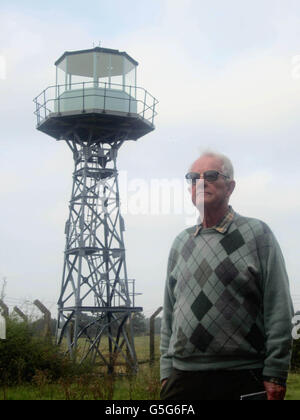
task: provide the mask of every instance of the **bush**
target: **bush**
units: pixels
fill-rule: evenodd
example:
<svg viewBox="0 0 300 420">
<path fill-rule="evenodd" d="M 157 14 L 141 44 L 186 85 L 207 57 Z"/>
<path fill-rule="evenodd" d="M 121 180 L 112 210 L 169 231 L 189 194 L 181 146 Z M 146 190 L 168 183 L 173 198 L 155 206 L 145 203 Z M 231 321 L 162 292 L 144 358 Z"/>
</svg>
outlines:
<svg viewBox="0 0 300 420">
<path fill-rule="evenodd" d="M 18 384 L 31 381 L 37 372 L 45 372 L 50 379 L 56 380 L 72 371 L 72 365 L 70 361 L 65 358 L 56 345 L 52 344 L 49 339 L 47 340 L 35 335 L 30 325 L 26 323 L 20 323 L 10 318 L 7 322 L 7 340 L 0 340 L 0 380 L 7 385 Z"/>
</svg>

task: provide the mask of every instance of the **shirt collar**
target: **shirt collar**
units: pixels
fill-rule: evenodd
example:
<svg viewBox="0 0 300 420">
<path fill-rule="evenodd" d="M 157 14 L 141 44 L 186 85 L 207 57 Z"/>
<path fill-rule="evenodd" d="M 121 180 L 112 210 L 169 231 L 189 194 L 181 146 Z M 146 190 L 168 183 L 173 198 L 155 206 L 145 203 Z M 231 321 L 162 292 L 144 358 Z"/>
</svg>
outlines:
<svg viewBox="0 0 300 420">
<path fill-rule="evenodd" d="M 212 227 L 211 228 L 223 234 L 226 233 L 229 227 L 233 220 L 235 213 L 231 206 L 229 206 L 229 208 L 226 214 L 219 223 Z M 200 232 L 203 227 L 201 223 L 200 225 L 198 225 L 195 231 L 194 236 L 196 237 Z"/>
</svg>

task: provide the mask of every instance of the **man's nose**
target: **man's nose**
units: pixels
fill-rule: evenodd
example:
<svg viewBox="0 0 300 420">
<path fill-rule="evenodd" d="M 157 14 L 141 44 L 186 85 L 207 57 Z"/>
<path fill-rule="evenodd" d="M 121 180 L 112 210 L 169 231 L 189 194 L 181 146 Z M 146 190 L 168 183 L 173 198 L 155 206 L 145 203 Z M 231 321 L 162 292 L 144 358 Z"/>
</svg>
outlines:
<svg viewBox="0 0 300 420">
<path fill-rule="evenodd" d="M 205 187 L 207 185 L 207 181 L 203 178 L 199 178 L 201 179 L 197 179 L 194 185 L 197 189 Z"/>
</svg>

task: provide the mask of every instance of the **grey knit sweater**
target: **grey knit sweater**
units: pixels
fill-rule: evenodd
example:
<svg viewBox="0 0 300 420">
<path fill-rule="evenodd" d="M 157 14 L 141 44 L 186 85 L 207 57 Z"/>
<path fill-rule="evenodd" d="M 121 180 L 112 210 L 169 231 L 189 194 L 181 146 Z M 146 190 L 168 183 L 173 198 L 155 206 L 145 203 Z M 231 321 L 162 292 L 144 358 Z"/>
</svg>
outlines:
<svg viewBox="0 0 300 420">
<path fill-rule="evenodd" d="M 169 258 L 164 303 L 164 309 L 161 333 L 161 380 L 169 376 L 173 367 L 183 370 L 204 370 L 262 368 L 265 376 L 286 379 L 290 362 L 292 339 L 291 335 L 293 310 L 289 287 L 289 283 L 281 250 L 270 228 L 264 223 L 256 219 L 247 218 L 234 213 L 233 219 L 223 226 L 222 232 L 214 228 L 204 229 L 189 228 L 183 231 L 174 241 Z"/>
</svg>

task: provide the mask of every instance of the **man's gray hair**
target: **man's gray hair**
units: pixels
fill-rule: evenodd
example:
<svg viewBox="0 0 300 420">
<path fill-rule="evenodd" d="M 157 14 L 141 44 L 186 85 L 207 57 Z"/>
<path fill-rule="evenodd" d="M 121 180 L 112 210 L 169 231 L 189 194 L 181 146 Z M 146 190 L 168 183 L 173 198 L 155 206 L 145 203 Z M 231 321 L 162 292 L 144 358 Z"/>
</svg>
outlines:
<svg viewBox="0 0 300 420">
<path fill-rule="evenodd" d="M 200 156 L 199 155 L 199 159 L 206 156 L 215 158 L 221 160 L 223 164 L 222 167 L 222 171 L 224 175 L 227 175 L 232 181 L 234 178 L 234 170 L 233 165 L 230 159 L 226 156 L 220 153 L 209 150 L 202 152 Z"/>
</svg>

